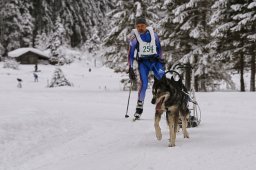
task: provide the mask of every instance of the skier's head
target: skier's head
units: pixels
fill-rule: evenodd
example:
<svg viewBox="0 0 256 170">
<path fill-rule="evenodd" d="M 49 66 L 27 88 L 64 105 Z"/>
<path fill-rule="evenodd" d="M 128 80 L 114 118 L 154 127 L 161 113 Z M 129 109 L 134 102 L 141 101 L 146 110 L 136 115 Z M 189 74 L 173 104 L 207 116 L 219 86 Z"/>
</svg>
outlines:
<svg viewBox="0 0 256 170">
<path fill-rule="evenodd" d="M 136 28 L 139 33 L 143 33 L 146 32 L 147 28 L 146 30 L 147 24 L 146 19 L 142 17 L 138 18 L 136 20 Z"/>
</svg>

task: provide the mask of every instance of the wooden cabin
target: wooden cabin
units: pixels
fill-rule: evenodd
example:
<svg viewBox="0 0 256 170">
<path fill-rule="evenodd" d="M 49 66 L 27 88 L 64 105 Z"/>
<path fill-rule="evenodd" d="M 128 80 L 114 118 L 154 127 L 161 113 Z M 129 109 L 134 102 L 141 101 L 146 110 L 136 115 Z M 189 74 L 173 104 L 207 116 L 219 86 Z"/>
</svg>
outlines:
<svg viewBox="0 0 256 170">
<path fill-rule="evenodd" d="M 17 49 L 8 53 L 8 57 L 17 59 L 15 60 L 21 63 L 19 64 L 34 64 L 45 63 L 49 63 L 49 58 L 48 54 L 47 54 L 42 51 L 38 49 L 32 48 L 20 48 L 18 49 Z"/>
</svg>

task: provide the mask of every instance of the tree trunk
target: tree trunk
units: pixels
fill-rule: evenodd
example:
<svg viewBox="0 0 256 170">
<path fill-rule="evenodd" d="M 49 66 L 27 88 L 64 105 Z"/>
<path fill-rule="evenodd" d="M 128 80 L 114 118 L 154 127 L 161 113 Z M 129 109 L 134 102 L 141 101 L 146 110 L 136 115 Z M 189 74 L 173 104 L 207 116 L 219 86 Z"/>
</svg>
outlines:
<svg viewBox="0 0 256 170">
<path fill-rule="evenodd" d="M 203 71 L 203 76 L 202 74 L 200 82 L 201 84 L 201 90 L 200 91 L 206 92 L 207 91 L 206 86 L 206 79 L 207 79 L 205 74 Z"/>
<path fill-rule="evenodd" d="M 185 86 L 187 89 L 188 90 L 192 89 L 191 88 L 191 68 L 190 67 L 186 67 L 185 70 Z M 191 66 L 190 63 L 187 63 L 188 66 Z"/>
<path fill-rule="evenodd" d="M 255 91 L 255 56 L 256 55 L 252 54 L 251 59 L 251 71 L 250 86 L 250 91 Z"/>
<path fill-rule="evenodd" d="M 243 92 L 245 91 L 244 76 L 243 78 L 244 70 L 244 55 L 242 52 L 240 55 L 240 91 Z"/>
<path fill-rule="evenodd" d="M 194 87 L 196 92 L 200 91 L 199 86 L 199 80 L 198 76 L 195 76 L 195 82 Z"/>
</svg>

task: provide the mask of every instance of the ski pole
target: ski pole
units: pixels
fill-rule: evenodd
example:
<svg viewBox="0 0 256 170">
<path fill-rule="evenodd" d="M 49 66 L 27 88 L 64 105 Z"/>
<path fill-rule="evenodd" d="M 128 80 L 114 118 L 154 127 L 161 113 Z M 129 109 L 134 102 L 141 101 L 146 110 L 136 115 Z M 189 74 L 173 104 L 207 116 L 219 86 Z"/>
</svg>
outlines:
<svg viewBox="0 0 256 170">
<path fill-rule="evenodd" d="M 126 118 L 128 118 L 129 117 L 128 112 L 129 104 L 130 98 L 132 87 L 132 80 L 130 80 L 131 84 L 130 85 L 129 94 L 127 106 L 125 117 Z"/>
</svg>

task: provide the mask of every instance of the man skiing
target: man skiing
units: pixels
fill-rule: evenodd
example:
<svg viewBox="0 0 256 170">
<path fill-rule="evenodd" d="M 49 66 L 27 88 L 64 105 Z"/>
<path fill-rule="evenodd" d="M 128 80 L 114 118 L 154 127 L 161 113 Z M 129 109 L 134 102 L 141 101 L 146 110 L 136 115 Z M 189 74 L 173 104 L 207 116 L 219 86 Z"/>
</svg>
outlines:
<svg viewBox="0 0 256 170">
<path fill-rule="evenodd" d="M 136 18 L 136 29 L 132 29 L 132 33 L 130 36 L 130 41 L 128 54 L 129 76 L 130 80 L 135 80 L 136 76 L 134 72 L 133 65 L 134 59 L 136 59 L 138 63 L 138 67 L 140 79 L 140 82 L 138 94 L 138 99 L 136 109 L 136 111 L 134 115 L 135 119 L 139 119 L 143 111 L 143 105 L 145 97 L 146 90 L 148 85 L 148 79 L 149 71 L 153 71 L 155 78 L 159 80 L 161 79 L 165 72 L 164 67 L 161 48 L 160 41 L 157 34 L 154 32 L 152 27 L 147 26 L 147 22 L 146 22 L 145 18 Z"/>
</svg>

